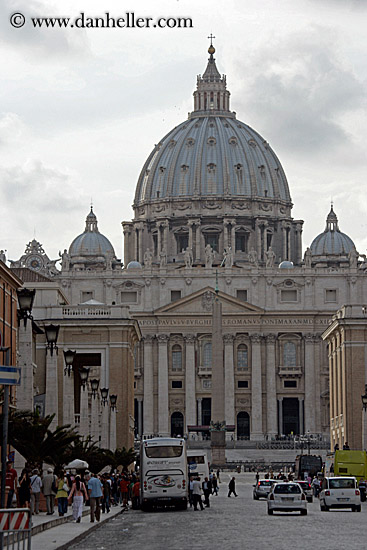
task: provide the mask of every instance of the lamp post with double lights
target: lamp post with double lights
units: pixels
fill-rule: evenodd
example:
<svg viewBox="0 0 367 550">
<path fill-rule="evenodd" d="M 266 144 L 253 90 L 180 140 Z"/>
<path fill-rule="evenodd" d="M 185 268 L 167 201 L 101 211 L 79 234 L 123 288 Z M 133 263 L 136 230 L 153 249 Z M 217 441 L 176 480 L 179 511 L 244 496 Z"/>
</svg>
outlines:
<svg viewBox="0 0 367 550">
<path fill-rule="evenodd" d="M 86 367 L 80 367 L 79 372 L 80 380 L 82 389 L 80 393 L 80 418 L 79 431 L 82 436 L 86 436 L 89 435 L 89 416 L 88 395 L 88 391 L 86 391 L 89 374 L 90 369 Z"/>
<path fill-rule="evenodd" d="M 57 361 L 57 352 L 58 352 L 57 343 L 60 327 L 59 325 L 49 324 L 44 324 L 44 329 L 46 340 L 46 385 L 45 408 L 46 415 L 55 414 L 54 418 L 50 426 L 50 429 L 55 429 L 58 424 L 58 384 Z M 56 354 L 54 355 L 55 350 Z"/>
<path fill-rule="evenodd" d="M 92 437 L 95 441 L 99 441 L 99 399 L 97 399 L 98 393 L 99 383 L 99 379 L 95 378 L 90 380 L 91 392 L 92 392 L 91 407 L 91 420 L 90 433 Z"/>
<path fill-rule="evenodd" d="M 363 395 L 361 395 L 362 405 L 362 416 L 363 414 L 362 421 L 362 449 L 366 451 L 367 443 L 367 384 L 365 384 L 365 391 Z"/>
<path fill-rule="evenodd" d="M 114 452 L 116 449 L 116 411 L 117 395 L 113 394 L 110 394 L 110 425 L 109 442 L 109 446 L 110 450 Z"/>
<path fill-rule="evenodd" d="M 75 414 L 74 391 L 74 375 L 73 366 L 75 359 L 77 353 L 76 350 L 66 349 L 68 350 L 63 350 L 64 360 L 63 394 L 63 423 L 66 424 L 74 425 L 75 421 Z"/>
</svg>

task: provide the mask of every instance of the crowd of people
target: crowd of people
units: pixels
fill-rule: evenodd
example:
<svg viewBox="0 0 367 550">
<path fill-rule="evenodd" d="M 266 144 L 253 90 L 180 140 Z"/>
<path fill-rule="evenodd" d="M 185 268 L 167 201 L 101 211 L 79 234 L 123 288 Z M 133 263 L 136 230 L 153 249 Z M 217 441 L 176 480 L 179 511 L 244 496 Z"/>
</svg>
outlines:
<svg viewBox="0 0 367 550">
<path fill-rule="evenodd" d="M 99 475 L 92 473 L 87 470 L 82 470 L 80 474 L 74 474 L 62 470 L 56 473 L 50 466 L 44 475 L 37 468 L 31 469 L 24 468 L 19 477 L 13 466 L 12 462 L 8 461 L 6 471 L 7 509 L 16 506 L 30 509 L 32 515 L 38 515 L 40 511 L 41 494 L 45 496 L 46 506 L 46 515 L 53 515 L 55 511 L 55 504 L 57 499 L 57 509 L 59 516 L 64 516 L 68 511 L 68 507 L 72 506 L 73 519 L 80 524 L 84 504 L 90 506 L 90 522 L 100 521 L 101 512 L 107 514 L 112 506 L 121 506 L 127 510 L 130 502 L 133 508 L 138 508 L 139 502 L 140 483 L 136 474 L 125 471 L 121 473 L 106 473 Z"/>
</svg>

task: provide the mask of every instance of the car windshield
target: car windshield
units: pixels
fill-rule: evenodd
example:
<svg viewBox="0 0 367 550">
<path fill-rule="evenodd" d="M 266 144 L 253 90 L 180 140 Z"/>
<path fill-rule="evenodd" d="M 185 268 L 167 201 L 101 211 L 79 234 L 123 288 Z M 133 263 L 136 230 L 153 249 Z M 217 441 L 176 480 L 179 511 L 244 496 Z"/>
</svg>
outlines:
<svg viewBox="0 0 367 550">
<path fill-rule="evenodd" d="M 260 480 L 260 482 L 259 482 L 261 486 L 271 487 L 273 483 L 272 481 L 268 480 Z"/>
<path fill-rule="evenodd" d="M 276 484 L 274 488 L 274 493 L 281 494 L 297 494 L 301 493 L 301 490 L 299 486 L 294 484 Z"/>
<path fill-rule="evenodd" d="M 145 447 L 146 456 L 149 458 L 170 458 L 181 457 L 183 450 L 183 446 L 174 446 L 168 445 L 166 446 L 149 446 Z"/>
<path fill-rule="evenodd" d="M 350 478 L 343 479 L 339 478 L 334 478 L 336 479 L 330 479 L 329 482 L 329 488 L 332 489 L 351 489 L 355 488 L 355 480 Z"/>
</svg>

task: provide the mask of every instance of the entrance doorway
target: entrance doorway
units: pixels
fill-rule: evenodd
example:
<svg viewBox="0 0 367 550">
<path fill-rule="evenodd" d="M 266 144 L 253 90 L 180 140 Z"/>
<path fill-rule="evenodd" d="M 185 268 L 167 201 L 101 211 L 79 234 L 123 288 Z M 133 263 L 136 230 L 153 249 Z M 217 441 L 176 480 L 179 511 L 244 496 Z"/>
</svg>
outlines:
<svg viewBox="0 0 367 550">
<path fill-rule="evenodd" d="M 211 418 L 211 398 L 202 398 L 202 415 L 201 422 L 203 426 L 210 426 Z M 204 431 L 203 433 L 203 437 L 207 439 L 211 438 L 210 437 L 210 432 L 208 431 Z"/>
<path fill-rule="evenodd" d="M 300 431 L 299 412 L 299 398 L 283 398 L 282 402 L 283 412 L 283 428 L 282 433 L 285 435 L 299 435 Z"/>
<path fill-rule="evenodd" d="M 237 439 L 249 439 L 250 437 L 250 418 L 248 413 L 244 411 L 242 411 L 238 413 L 237 418 Z"/>
<path fill-rule="evenodd" d="M 180 412 L 174 412 L 171 416 L 171 437 L 175 437 L 179 436 L 183 437 L 184 433 L 184 418 L 182 413 Z"/>
</svg>

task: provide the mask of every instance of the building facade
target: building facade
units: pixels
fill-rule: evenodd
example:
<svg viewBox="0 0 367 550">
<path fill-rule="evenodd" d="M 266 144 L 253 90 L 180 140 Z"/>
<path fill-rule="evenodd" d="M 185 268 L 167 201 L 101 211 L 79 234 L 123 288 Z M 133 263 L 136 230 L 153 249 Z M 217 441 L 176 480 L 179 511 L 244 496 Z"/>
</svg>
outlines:
<svg viewBox="0 0 367 550">
<path fill-rule="evenodd" d="M 46 307 L 39 318 L 59 321 L 63 346 L 76 348 L 81 354 L 99 354 L 101 371 L 110 364 L 110 379 L 121 374 L 121 364 L 130 359 L 134 374 L 134 420 L 136 436 L 206 433 L 211 420 L 212 302 L 216 287 L 222 304 L 225 383 L 225 421 L 237 438 L 262 439 L 309 432 L 329 438 L 329 363 L 327 345 L 321 337 L 333 315 L 342 305 L 363 303 L 367 301 L 366 264 L 356 250 L 352 239 L 341 231 L 332 205 L 325 226 L 303 253 L 302 246 L 302 220 L 293 220 L 291 196 L 286 176 L 278 157 L 265 139 L 243 122 L 230 109 L 230 97 L 225 76 L 218 72 L 211 44 L 206 71 L 197 78 L 193 110 L 186 119 L 158 142 L 144 164 L 137 183 L 132 220 L 122 222 L 124 241 L 124 264 L 117 258 L 110 242 L 99 230 L 97 218 L 93 210 L 87 216 L 85 229 L 62 254 L 60 269 L 49 271 L 53 284 L 57 284 L 65 303 L 54 305 L 58 313 L 49 314 Z M 119 326 L 121 314 L 141 327 L 127 341 Z M 26 255 L 19 263 L 34 269 L 42 269 Z M 58 407 L 60 418 L 66 406 L 63 397 Z M 74 408 L 78 411 L 78 398 L 74 387 Z M 64 383 L 59 365 L 59 388 Z M 121 353 L 121 349 L 129 349 L 129 359 Z M 47 378 L 43 378 L 44 392 L 47 396 Z M 63 395 L 73 395 L 70 387 Z M 109 364 L 116 348 L 120 350 Z"/>
</svg>

